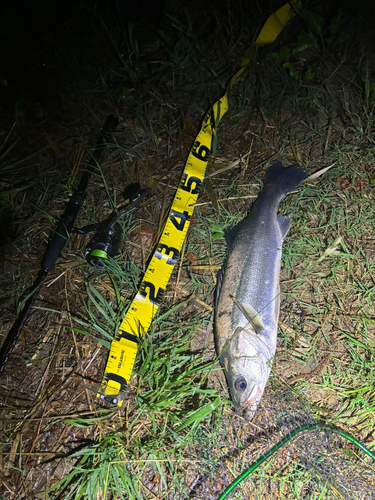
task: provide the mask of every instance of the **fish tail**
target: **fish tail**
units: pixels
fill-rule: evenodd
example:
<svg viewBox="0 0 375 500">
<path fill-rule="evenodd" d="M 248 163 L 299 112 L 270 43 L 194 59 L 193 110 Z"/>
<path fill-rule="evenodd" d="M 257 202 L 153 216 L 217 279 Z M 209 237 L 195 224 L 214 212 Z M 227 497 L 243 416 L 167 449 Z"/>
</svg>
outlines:
<svg viewBox="0 0 375 500">
<path fill-rule="evenodd" d="M 276 160 L 268 170 L 265 177 L 263 191 L 270 189 L 274 192 L 279 192 L 280 195 L 283 196 L 297 187 L 303 179 L 307 178 L 307 174 L 303 168 L 299 166 L 284 167 L 281 162 Z"/>
</svg>

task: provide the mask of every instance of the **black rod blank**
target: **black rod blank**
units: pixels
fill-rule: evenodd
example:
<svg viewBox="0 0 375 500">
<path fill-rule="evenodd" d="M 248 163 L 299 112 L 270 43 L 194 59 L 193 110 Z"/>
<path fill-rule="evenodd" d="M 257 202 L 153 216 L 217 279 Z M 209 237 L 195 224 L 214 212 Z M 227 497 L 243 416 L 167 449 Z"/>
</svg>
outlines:
<svg viewBox="0 0 375 500">
<path fill-rule="evenodd" d="M 107 118 L 97 142 L 93 155 L 85 171 L 82 176 L 78 187 L 71 197 L 57 225 L 53 235 L 48 245 L 43 258 L 40 271 L 32 287 L 28 297 L 23 307 L 4 341 L 0 351 L 0 373 L 1 373 L 19 337 L 23 327 L 28 318 L 30 310 L 36 299 L 40 289 L 48 274 L 54 267 L 57 260 L 60 256 L 72 229 L 79 210 L 84 202 L 86 189 L 90 178 L 104 149 L 111 134 L 115 129 L 118 124 L 118 120 L 116 116 L 110 114 Z"/>
</svg>

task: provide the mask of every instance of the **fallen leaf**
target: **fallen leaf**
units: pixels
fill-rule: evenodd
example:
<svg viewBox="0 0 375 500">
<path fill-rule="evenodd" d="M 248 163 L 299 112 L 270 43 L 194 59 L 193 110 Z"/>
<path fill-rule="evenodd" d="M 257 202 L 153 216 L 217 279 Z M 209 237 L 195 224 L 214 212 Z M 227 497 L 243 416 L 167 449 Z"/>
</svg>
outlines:
<svg viewBox="0 0 375 500">
<path fill-rule="evenodd" d="M 327 248 L 324 252 L 322 256 L 318 259 L 318 262 L 321 262 L 325 257 L 338 254 L 337 249 L 340 244 L 342 240 L 342 238 L 343 237 L 339 236 L 332 245 Z"/>
<path fill-rule="evenodd" d="M 314 173 L 305 179 L 303 182 L 306 182 L 316 179 L 322 175 L 330 169 L 336 164 L 334 162 L 333 164 L 318 171 Z"/>
<path fill-rule="evenodd" d="M 359 176 L 358 176 L 354 178 L 354 182 L 351 178 L 344 177 L 340 182 L 340 186 L 342 190 L 347 190 L 350 192 L 356 191 L 360 191 L 362 189 L 368 184 L 367 180 Z"/>
<path fill-rule="evenodd" d="M 198 257 L 195 254 L 191 253 L 187 253 L 186 255 L 185 253 L 185 258 L 189 261 L 190 265 L 195 266 L 198 261 Z"/>
</svg>

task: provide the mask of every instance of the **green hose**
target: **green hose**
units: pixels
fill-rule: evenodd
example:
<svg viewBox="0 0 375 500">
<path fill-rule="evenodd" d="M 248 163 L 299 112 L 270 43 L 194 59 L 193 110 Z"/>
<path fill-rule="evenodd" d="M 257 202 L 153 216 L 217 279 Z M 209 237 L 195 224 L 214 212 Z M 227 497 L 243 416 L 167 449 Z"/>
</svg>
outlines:
<svg viewBox="0 0 375 500">
<path fill-rule="evenodd" d="M 302 426 L 295 429 L 282 439 L 267 452 L 236 478 L 220 495 L 217 500 L 224 500 L 238 484 L 248 476 L 259 466 L 271 456 L 286 443 L 293 438 L 299 433 L 302 432 L 315 429 L 327 430 L 335 433 L 345 438 L 354 444 L 367 454 L 371 459 L 375 461 L 375 455 L 362 444 L 350 435 L 336 428 L 322 425 L 317 423 L 318 424 L 311 424 Z"/>
</svg>

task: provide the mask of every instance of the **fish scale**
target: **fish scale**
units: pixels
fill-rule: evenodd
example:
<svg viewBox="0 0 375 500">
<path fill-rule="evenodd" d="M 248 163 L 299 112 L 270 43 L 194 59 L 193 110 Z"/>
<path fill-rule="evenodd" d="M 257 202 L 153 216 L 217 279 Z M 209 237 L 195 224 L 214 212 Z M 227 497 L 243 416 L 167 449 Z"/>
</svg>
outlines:
<svg viewBox="0 0 375 500">
<path fill-rule="evenodd" d="M 279 281 L 282 244 L 291 224 L 291 218 L 277 215 L 278 205 L 285 194 L 297 187 L 302 180 L 306 178 L 306 172 L 298 166 L 286 168 L 276 160 L 267 172 L 263 188 L 248 216 L 226 235 L 228 250 L 227 260 L 218 277 L 215 301 L 215 333 L 216 349 L 225 372 L 229 388 L 236 411 L 243 415 L 247 420 L 251 420 L 260 401 L 271 370 L 272 359 L 276 351 L 277 327 L 280 305 Z"/>
</svg>

